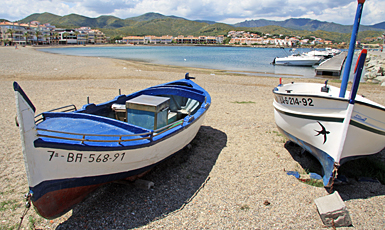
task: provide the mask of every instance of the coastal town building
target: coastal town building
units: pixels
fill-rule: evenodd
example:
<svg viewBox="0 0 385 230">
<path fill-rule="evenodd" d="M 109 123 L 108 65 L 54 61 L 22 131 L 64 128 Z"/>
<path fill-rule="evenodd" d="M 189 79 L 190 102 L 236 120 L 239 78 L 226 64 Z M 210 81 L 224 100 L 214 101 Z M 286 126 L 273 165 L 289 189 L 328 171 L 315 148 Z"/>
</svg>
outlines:
<svg viewBox="0 0 385 230">
<path fill-rule="evenodd" d="M 37 21 L 32 21 L 28 23 L 5 22 L 0 22 L 0 45 L 25 45 L 29 44 L 33 45 L 46 44 L 62 45 L 71 44 L 75 45 L 98 44 L 102 44 L 107 43 L 107 38 L 103 32 L 89 27 L 82 27 L 74 29 L 67 29 L 57 28 L 49 24 L 42 24 Z M 229 31 L 227 35 L 211 36 L 195 36 L 191 35 L 187 36 L 181 35 L 174 37 L 169 35 L 157 36 L 152 35 L 140 36 L 127 36 L 115 41 L 116 43 L 131 44 L 169 44 L 173 43 L 180 44 L 222 44 L 226 41 L 231 45 L 246 45 L 251 46 L 260 45 L 264 46 L 293 47 L 300 45 L 332 45 L 332 41 L 326 40 L 312 36 L 306 38 L 302 38 L 298 36 L 286 36 L 282 34 L 275 34 L 241 31 Z M 365 42 L 369 42 L 381 40 L 384 41 L 384 34 L 382 37 L 364 38 Z M 339 44 L 344 45 L 344 43 Z"/>
<path fill-rule="evenodd" d="M 1 45 L 7 45 L 48 44 L 101 44 L 106 43 L 106 37 L 103 32 L 93 29 L 89 27 L 83 27 L 76 29 L 65 29 L 57 28 L 49 24 L 41 24 L 37 21 L 33 21 L 28 23 L 0 22 L 0 39 Z"/>
<path fill-rule="evenodd" d="M 191 35 L 186 37 L 182 35 L 175 37 L 167 35 L 161 36 L 161 37 L 149 35 L 145 36 L 131 36 L 123 37 L 122 42 L 122 43 L 129 44 L 169 44 L 173 43 L 182 44 L 219 44 L 223 43 L 224 37 L 223 35 L 217 37 L 213 36 L 202 36 L 196 37 Z"/>
<path fill-rule="evenodd" d="M 131 44 L 144 44 L 145 42 L 144 37 L 142 36 L 126 36 L 128 37 L 123 37 L 122 42 L 122 43 Z M 117 40 L 116 42 L 118 42 Z"/>
<path fill-rule="evenodd" d="M 326 40 L 312 36 L 303 39 L 299 36 L 288 37 L 281 34 L 277 35 L 278 34 L 272 35 L 268 33 L 263 34 L 261 33 L 254 33 L 242 31 L 229 31 L 226 37 L 230 38 L 229 44 L 234 45 L 247 45 L 251 46 L 255 45 L 272 46 L 282 47 L 283 46 L 290 47 L 294 47 L 300 45 L 309 45 L 313 46 L 320 45 L 331 45 L 334 43 L 330 40 Z M 382 36 L 363 39 L 367 42 L 380 41 L 385 42 L 385 35 Z M 341 45 L 346 45 L 345 41 L 338 44 Z"/>
<path fill-rule="evenodd" d="M 300 43 L 300 41 L 296 38 L 286 38 L 282 39 L 278 38 L 262 37 L 257 37 L 253 36 L 255 37 L 239 37 L 231 38 L 229 44 L 249 45 L 267 45 L 282 46 L 286 46 L 290 47 Z"/>
<path fill-rule="evenodd" d="M 173 37 L 168 35 L 165 35 L 160 37 L 154 36 L 145 36 L 145 43 L 160 44 L 168 44 L 172 43 Z"/>
<path fill-rule="evenodd" d="M 202 36 L 196 37 L 189 35 L 191 36 L 184 37 L 183 35 L 179 35 L 176 39 L 175 37 L 175 42 L 179 44 L 217 44 L 217 38 L 213 36 Z"/>
<path fill-rule="evenodd" d="M 45 25 L 37 25 L 34 23 L 22 23 L 0 22 L 0 38 L 2 45 L 7 43 L 23 45 L 29 43 L 31 44 L 44 43 L 50 35 L 50 29 L 52 28 L 49 24 Z"/>
<path fill-rule="evenodd" d="M 168 35 L 165 35 L 160 37 L 151 35 L 146 35 L 148 36 L 131 36 L 123 37 L 122 42 L 122 43 L 129 44 L 168 44 L 172 43 L 173 39 L 173 37 Z"/>
</svg>

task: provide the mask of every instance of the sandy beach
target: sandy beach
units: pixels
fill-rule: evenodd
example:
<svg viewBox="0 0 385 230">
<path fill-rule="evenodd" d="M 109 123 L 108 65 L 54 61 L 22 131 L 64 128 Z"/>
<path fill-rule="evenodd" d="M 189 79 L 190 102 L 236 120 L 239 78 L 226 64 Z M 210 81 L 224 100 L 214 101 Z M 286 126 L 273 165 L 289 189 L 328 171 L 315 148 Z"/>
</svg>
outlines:
<svg viewBox="0 0 385 230">
<path fill-rule="evenodd" d="M 326 188 L 308 185 L 285 173 L 290 170 L 322 169 L 308 154 L 302 155 L 299 147 L 289 145 L 276 127 L 273 114 L 273 97 L 272 90 L 280 81 L 276 78 L 230 74 L 223 71 L 158 65 L 105 58 L 68 56 L 44 53 L 29 47 L 0 47 L 0 127 L 1 131 L 0 158 L 0 229 L 16 229 L 25 208 L 23 195 L 28 192 L 28 183 L 25 171 L 19 131 L 15 124 L 16 109 L 12 83 L 17 81 L 37 108 L 36 114 L 65 105 L 74 104 L 79 108 L 89 100 L 96 104 L 113 99 L 121 88 L 122 94 L 129 94 L 138 90 L 162 83 L 183 78 L 186 72 L 196 78 L 195 82 L 207 90 L 212 98 L 212 103 L 202 127 L 193 141 L 191 149 L 185 149 L 150 172 L 143 179 L 154 182 L 154 188 L 145 190 L 126 185 L 112 183 L 101 187 L 63 216 L 53 220 L 43 219 L 31 208 L 23 219 L 22 229 L 168 229 L 325 229 L 317 210 L 314 199 L 328 195 Z M 344 201 L 353 223 L 348 229 L 385 229 L 385 186 L 379 183 L 359 182 L 354 178 L 349 178 L 351 184 L 334 186 Z M 380 104 L 385 105 L 385 87 L 372 84 L 361 84 L 358 93 Z M 325 79 L 302 79 L 285 77 L 282 82 L 300 81 L 324 83 Z M 385 163 L 385 150 L 371 157 Z M 330 81 L 331 85 L 339 86 L 338 82 Z"/>
</svg>

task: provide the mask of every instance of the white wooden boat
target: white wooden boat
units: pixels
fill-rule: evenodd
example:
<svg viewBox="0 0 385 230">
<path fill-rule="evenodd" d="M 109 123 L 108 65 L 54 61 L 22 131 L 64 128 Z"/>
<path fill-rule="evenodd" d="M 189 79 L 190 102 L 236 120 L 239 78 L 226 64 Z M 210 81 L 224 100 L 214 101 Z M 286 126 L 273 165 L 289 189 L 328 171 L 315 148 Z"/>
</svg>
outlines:
<svg viewBox="0 0 385 230">
<path fill-rule="evenodd" d="M 273 92 L 275 97 L 273 101 L 275 121 L 279 131 L 291 140 L 316 157 L 321 164 L 324 172 L 323 180 L 325 187 L 330 183 L 333 170 L 347 161 L 355 158 L 374 154 L 382 150 L 385 146 L 385 107 L 368 99 L 361 96 L 356 96 L 354 108 L 351 113 L 352 114 L 347 116 L 350 98 L 346 95 L 343 99 L 339 97 L 340 88 L 322 84 L 312 83 L 290 83 L 276 87 Z"/>
<path fill-rule="evenodd" d="M 361 16 L 364 0 L 358 0 L 357 12 L 353 29 L 345 70 L 340 88 L 327 85 L 327 80 L 325 84 L 307 83 L 292 83 L 284 85 L 280 84 L 273 90 L 274 96 L 274 111 L 275 119 L 278 129 L 292 141 L 296 143 L 316 157 L 322 165 L 324 173 L 323 182 L 325 186 L 332 184 L 333 180 L 339 166 L 349 160 L 377 153 L 385 147 L 385 107 L 379 104 L 361 96 L 356 96 L 367 51 L 363 49 L 356 65 L 354 81 L 351 92 L 347 92 L 351 96 L 346 96 L 346 88 L 349 77 L 354 50 L 356 37 L 359 25 L 359 20 Z"/>
<path fill-rule="evenodd" d="M 112 181 L 136 177 L 142 175 L 156 165 L 178 151 L 191 142 L 200 128 L 211 102 L 211 97 L 205 90 L 191 80 L 186 73 L 186 78 L 145 89 L 130 95 L 120 95 L 111 100 L 101 104 L 87 104 L 78 110 L 73 106 L 67 106 L 35 116 L 35 107 L 18 84 L 14 82 L 14 89 L 16 98 L 17 118 L 21 135 L 22 145 L 30 192 L 28 197 L 32 202 L 37 212 L 43 217 L 49 219 L 55 218 L 63 214 L 86 197 L 89 193 L 99 186 Z"/>
</svg>

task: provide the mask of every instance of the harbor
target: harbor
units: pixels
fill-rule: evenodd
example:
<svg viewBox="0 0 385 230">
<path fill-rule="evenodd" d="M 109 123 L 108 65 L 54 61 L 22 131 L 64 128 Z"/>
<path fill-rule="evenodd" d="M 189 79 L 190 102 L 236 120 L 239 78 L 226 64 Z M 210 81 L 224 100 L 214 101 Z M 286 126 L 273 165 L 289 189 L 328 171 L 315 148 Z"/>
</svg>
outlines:
<svg viewBox="0 0 385 230">
<path fill-rule="evenodd" d="M 320 64 L 320 65 L 315 68 L 316 74 L 317 75 L 321 75 L 340 76 L 341 74 L 341 72 L 343 68 L 343 66 L 347 56 L 347 52 L 341 52 L 341 53 L 331 58 L 326 60 Z"/>
<path fill-rule="evenodd" d="M 121 59 L 125 60 L 140 61 L 149 63 L 184 67 L 201 68 L 216 70 L 224 70 L 230 72 L 241 72 L 244 74 L 263 76 L 277 77 L 287 76 L 285 77 L 311 78 L 315 77 L 314 67 L 292 66 L 280 66 L 271 64 L 275 57 L 281 57 L 286 54 L 279 48 L 258 48 L 242 47 L 222 46 L 218 47 L 210 46 L 179 46 L 175 45 L 165 46 L 159 46 L 137 45 L 133 46 L 119 45 L 120 46 L 73 47 L 65 48 L 61 47 L 59 48 L 55 47 L 38 50 L 45 52 L 76 56 L 83 56 L 106 57 Z M 307 52 L 311 50 L 307 48 L 303 48 L 300 52 Z"/>
</svg>

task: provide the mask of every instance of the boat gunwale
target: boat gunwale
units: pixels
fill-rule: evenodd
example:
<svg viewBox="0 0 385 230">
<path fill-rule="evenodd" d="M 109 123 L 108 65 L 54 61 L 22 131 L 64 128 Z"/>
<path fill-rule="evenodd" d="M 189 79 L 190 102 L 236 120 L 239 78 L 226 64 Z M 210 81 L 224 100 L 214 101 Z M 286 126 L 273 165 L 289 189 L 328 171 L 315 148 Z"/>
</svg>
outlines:
<svg viewBox="0 0 385 230">
<path fill-rule="evenodd" d="M 41 134 L 37 134 L 38 137 L 43 137 L 59 139 L 68 140 L 81 141 L 82 143 L 87 142 L 119 142 L 117 143 L 123 142 L 140 140 L 149 139 L 151 140 L 152 138 L 165 132 L 173 128 L 183 124 L 183 119 L 174 122 L 156 130 L 143 133 L 131 134 L 122 135 L 104 134 L 90 134 L 80 133 L 68 132 L 53 130 L 44 129 L 40 128 L 36 128 L 36 130 L 40 131 L 58 133 L 72 135 L 83 136 L 83 138 L 81 139 L 73 138 L 69 138 L 57 136 L 52 136 Z M 119 137 L 119 140 L 99 140 L 85 139 L 86 136 L 95 137 Z M 146 136 L 141 138 L 128 139 L 122 140 L 122 137 L 132 137 L 135 136 Z"/>
<path fill-rule="evenodd" d="M 349 98 L 344 98 L 329 96 L 318 95 L 308 94 L 299 94 L 282 92 L 278 92 L 273 89 L 272 92 L 277 95 L 288 95 L 300 97 L 312 97 L 326 99 L 331 100 L 342 101 L 346 101 L 348 104 L 349 102 Z M 385 111 L 385 107 L 375 102 L 369 99 L 366 99 L 376 104 L 373 104 L 366 102 L 358 100 L 356 97 L 355 104 L 358 104 L 370 107 L 384 111 Z"/>
</svg>

